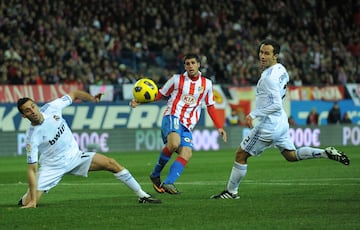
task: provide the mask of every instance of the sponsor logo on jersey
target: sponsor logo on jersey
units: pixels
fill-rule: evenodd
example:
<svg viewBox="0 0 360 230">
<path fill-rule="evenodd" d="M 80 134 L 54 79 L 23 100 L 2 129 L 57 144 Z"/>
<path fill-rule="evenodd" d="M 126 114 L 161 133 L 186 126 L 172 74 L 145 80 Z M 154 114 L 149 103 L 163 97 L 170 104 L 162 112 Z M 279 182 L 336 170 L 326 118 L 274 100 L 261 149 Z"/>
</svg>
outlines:
<svg viewBox="0 0 360 230">
<path fill-rule="evenodd" d="M 203 86 L 199 86 L 198 88 L 198 92 L 201 94 L 202 92 L 203 94 L 204 88 Z"/>
<path fill-rule="evenodd" d="M 196 99 L 195 98 L 193 95 L 184 95 L 182 98 L 182 99 L 185 103 L 189 105 L 194 104 L 196 103 Z"/>
<path fill-rule="evenodd" d="M 49 144 L 52 145 L 54 145 L 56 142 L 61 136 L 64 132 L 65 128 L 65 124 L 64 123 L 60 123 L 62 124 L 58 127 L 58 131 L 55 136 L 52 140 L 49 140 Z"/>
</svg>

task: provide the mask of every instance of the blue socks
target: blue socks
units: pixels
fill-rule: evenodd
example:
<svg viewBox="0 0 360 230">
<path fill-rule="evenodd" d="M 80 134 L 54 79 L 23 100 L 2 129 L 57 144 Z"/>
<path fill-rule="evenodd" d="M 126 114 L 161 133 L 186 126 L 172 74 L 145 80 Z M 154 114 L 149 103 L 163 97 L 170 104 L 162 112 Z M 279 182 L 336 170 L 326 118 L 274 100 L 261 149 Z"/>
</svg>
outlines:
<svg viewBox="0 0 360 230">
<path fill-rule="evenodd" d="M 166 184 L 173 184 L 180 176 L 182 174 L 185 167 L 188 161 L 181 157 L 177 157 L 173 164 L 171 165 L 169 173 L 167 177 L 164 182 Z"/>
<path fill-rule="evenodd" d="M 162 150 L 162 152 L 161 152 L 157 162 L 154 168 L 152 174 L 151 172 L 151 177 L 160 177 L 160 174 L 162 170 L 170 159 L 172 155 L 172 151 L 171 153 L 168 148 L 165 146 Z"/>
<path fill-rule="evenodd" d="M 162 170 L 165 166 L 168 161 L 170 160 L 171 156 L 168 156 L 163 153 L 161 153 L 155 166 L 152 173 L 151 172 L 151 177 L 160 177 L 160 174 Z"/>
</svg>

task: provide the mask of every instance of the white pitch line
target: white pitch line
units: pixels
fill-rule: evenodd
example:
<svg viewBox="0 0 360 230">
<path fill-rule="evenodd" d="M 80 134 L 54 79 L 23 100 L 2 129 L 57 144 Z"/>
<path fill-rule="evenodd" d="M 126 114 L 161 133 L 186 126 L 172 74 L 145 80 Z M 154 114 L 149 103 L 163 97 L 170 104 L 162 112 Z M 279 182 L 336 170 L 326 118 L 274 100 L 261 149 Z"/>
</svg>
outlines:
<svg viewBox="0 0 360 230">
<path fill-rule="evenodd" d="M 241 184 L 259 185 L 278 186 L 360 186 L 360 178 L 310 178 L 312 179 L 288 180 L 244 180 Z M 224 181 L 204 181 L 182 182 L 178 182 L 175 184 L 184 185 L 210 186 L 213 185 L 223 185 L 227 183 L 225 179 Z M 60 182 L 59 185 L 62 186 L 97 186 L 95 185 L 102 186 L 116 186 L 120 183 L 116 181 L 109 183 L 72 183 Z M 17 182 L 19 183 L 5 184 L 0 184 L 0 186 L 22 186 L 26 185 L 27 187 L 27 182 Z M 146 182 L 140 182 L 140 184 L 144 184 L 148 185 L 152 183 Z"/>
</svg>

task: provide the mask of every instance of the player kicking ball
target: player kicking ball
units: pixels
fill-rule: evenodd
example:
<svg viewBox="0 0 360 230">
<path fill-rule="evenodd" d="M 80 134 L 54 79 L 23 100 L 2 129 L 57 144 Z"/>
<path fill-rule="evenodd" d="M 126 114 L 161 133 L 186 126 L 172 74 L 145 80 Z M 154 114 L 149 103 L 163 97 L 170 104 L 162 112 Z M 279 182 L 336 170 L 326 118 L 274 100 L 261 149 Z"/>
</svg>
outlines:
<svg viewBox="0 0 360 230">
<path fill-rule="evenodd" d="M 159 100 L 167 96 L 167 104 L 162 121 L 161 129 L 161 133 L 164 145 L 161 151 L 150 175 L 150 180 L 152 181 L 154 190 L 159 193 L 167 193 L 173 195 L 177 195 L 181 193 L 174 184 L 184 172 L 185 168 L 193 154 L 193 140 L 192 131 L 198 122 L 201 114 L 202 104 L 206 105 L 206 109 L 224 142 L 227 142 L 227 133 L 223 128 L 223 124 L 216 114 L 213 86 L 212 81 L 204 76 L 200 71 L 200 59 L 198 55 L 193 53 L 185 54 L 184 61 L 184 65 L 185 73 L 172 75 L 160 89 L 155 100 Z M 168 173 L 163 182 L 160 177 L 163 170 L 173 155 L 173 153 L 178 154 L 171 165 Z M 135 98 L 129 104 L 134 108 L 140 104 Z"/>
<path fill-rule="evenodd" d="M 18 203 L 23 208 L 36 208 L 42 195 L 57 185 L 65 174 L 69 174 L 87 177 L 89 171 L 96 171 L 103 170 L 112 172 L 114 176 L 132 190 L 138 197 L 138 203 L 144 203 L 157 204 L 162 202 L 144 191 L 128 170 L 113 159 L 101 154 L 93 152 L 85 152 L 81 151 L 67 123 L 62 116 L 62 110 L 71 104 L 74 100 L 78 99 L 85 101 L 100 102 L 101 94 L 93 96 L 83 91 L 74 91 L 50 102 L 39 108 L 37 104 L 30 98 L 20 98 L 17 103 L 18 110 L 24 118 L 27 118 L 31 123 L 26 133 L 27 155 L 28 171 L 28 190 Z M 40 166 L 38 171 L 38 162 Z"/>
<path fill-rule="evenodd" d="M 247 159 L 252 156 L 258 156 L 267 148 L 274 146 L 278 148 L 285 159 L 291 162 L 309 159 L 324 158 L 334 160 L 346 165 L 350 164 L 349 158 L 342 152 L 332 147 L 323 149 L 308 147 L 304 147 L 296 149 L 289 135 L 289 129 L 288 118 L 283 108 L 282 102 L 286 94 L 286 87 L 289 80 L 289 76 L 284 66 L 278 62 L 280 50 L 280 45 L 275 41 L 267 39 L 260 43 L 258 52 L 262 73 L 260 79 L 258 80 L 256 94 L 256 108 L 246 116 L 246 122 L 249 128 L 252 128 L 248 134 L 242 141 L 236 151 L 234 164 L 225 190 L 218 194 L 211 196 L 214 199 L 239 199 L 238 190 L 240 184 L 247 172 Z M 258 120 L 257 124 L 253 125 L 254 118 Z"/>
</svg>

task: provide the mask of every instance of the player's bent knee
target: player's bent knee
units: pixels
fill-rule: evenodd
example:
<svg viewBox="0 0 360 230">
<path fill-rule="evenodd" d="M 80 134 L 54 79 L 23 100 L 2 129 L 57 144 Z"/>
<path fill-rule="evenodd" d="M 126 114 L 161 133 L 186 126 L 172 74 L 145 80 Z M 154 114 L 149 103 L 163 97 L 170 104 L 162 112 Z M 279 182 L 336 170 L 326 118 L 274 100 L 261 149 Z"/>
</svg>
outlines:
<svg viewBox="0 0 360 230">
<path fill-rule="evenodd" d="M 173 153 L 174 152 L 178 149 L 179 144 L 175 143 L 168 143 L 167 146 L 168 150 Z"/>
<path fill-rule="evenodd" d="M 286 151 L 282 152 L 282 154 L 287 161 L 290 162 L 294 162 L 298 161 L 298 160 L 296 156 L 295 151 Z"/>
<path fill-rule="evenodd" d="M 115 173 L 123 169 L 124 167 L 121 166 L 116 160 L 112 158 L 108 158 L 108 160 L 106 166 L 109 171 L 111 171 Z"/>
</svg>

